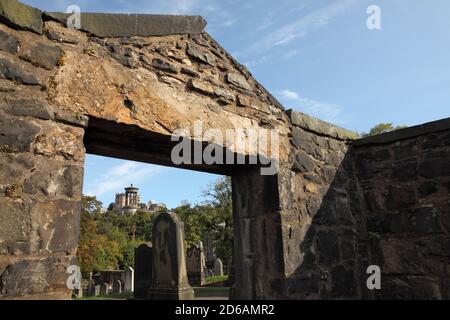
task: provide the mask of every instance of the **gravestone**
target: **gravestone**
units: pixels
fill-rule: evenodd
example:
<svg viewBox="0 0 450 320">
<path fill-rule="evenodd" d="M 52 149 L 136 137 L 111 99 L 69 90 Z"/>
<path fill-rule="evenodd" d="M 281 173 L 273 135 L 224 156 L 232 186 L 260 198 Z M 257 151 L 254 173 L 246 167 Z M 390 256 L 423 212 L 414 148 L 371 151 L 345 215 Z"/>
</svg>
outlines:
<svg viewBox="0 0 450 320">
<path fill-rule="evenodd" d="M 219 259 L 216 259 L 214 263 L 214 267 L 213 271 L 215 276 L 223 276 L 223 265 L 222 261 L 218 258 Z"/>
<path fill-rule="evenodd" d="M 200 240 L 198 243 L 190 248 L 187 253 L 187 269 L 189 284 L 193 286 L 204 286 L 205 282 L 206 267 L 203 246 L 203 244 Z"/>
<path fill-rule="evenodd" d="M 134 279 L 134 297 L 139 298 L 146 298 L 150 287 L 152 283 L 153 263 L 153 251 L 151 242 L 149 242 L 141 245 L 135 249 L 135 255 L 134 268 L 135 272 Z"/>
<path fill-rule="evenodd" d="M 115 280 L 113 284 L 112 291 L 114 293 L 122 293 L 122 282 L 119 280 Z"/>
<path fill-rule="evenodd" d="M 204 241 L 204 251 L 205 261 L 208 263 L 215 261 L 216 257 L 215 251 L 214 240 L 212 233 L 208 232 L 206 233 L 205 234 L 203 239 Z"/>
<path fill-rule="evenodd" d="M 109 295 L 109 284 L 105 283 L 104 283 L 100 285 L 100 295 L 104 296 Z"/>
<path fill-rule="evenodd" d="M 99 285 L 95 285 L 94 287 L 94 291 L 93 293 L 95 297 L 99 296 L 101 292 L 101 286 Z"/>
<path fill-rule="evenodd" d="M 125 271 L 125 281 L 123 290 L 126 292 L 134 292 L 134 269 L 130 267 L 127 267 Z"/>
<path fill-rule="evenodd" d="M 172 213 L 162 213 L 156 218 L 153 228 L 153 275 L 152 284 L 148 293 L 148 298 L 154 300 L 190 300 L 194 298 L 194 292 L 188 283 L 184 243 L 184 226 L 182 221 L 176 214 Z"/>
</svg>

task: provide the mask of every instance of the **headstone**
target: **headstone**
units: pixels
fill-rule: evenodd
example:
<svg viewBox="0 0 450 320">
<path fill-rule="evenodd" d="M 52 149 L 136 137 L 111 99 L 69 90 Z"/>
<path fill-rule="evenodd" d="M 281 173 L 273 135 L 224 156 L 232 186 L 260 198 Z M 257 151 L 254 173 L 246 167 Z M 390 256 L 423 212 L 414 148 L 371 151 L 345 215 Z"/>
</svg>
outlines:
<svg viewBox="0 0 450 320">
<path fill-rule="evenodd" d="M 94 287 L 93 274 L 91 271 L 89 274 L 89 280 L 87 288 L 87 296 L 91 296 L 94 295 Z"/>
<path fill-rule="evenodd" d="M 83 297 L 83 288 L 80 286 L 81 287 L 76 290 L 77 298 L 79 299 Z"/>
<path fill-rule="evenodd" d="M 94 295 L 95 297 L 100 296 L 101 292 L 101 287 L 100 285 L 96 285 L 94 288 Z"/>
<path fill-rule="evenodd" d="M 213 271 L 215 276 L 223 276 L 223 264 L 222 262 L 219 258 L 215 260 L 214 265 L 214 269 Z"/>
<path fill-rule="evenodd" d="M 141 245 L 135 249 L 135 261 L 134 268 L 135 266 L 134 285 L 134 297 L 139 298 L 146 298 L 150 287 L 152 283 L 153 263 L 153 253 L 152 244 L 149 242 Z"/>
<path fill-rule="evenodd" d="M 188 283 L 184 242 L 184 225 L 180 218 L 174 213 L 162 213 L 156 218 L 153 228 L 153 275 L 152 284 L 149 290 L 148 295 L 149 299 L 156 300 L 192 300 L 194 297 L 194 292 Z"/>
<path fill-rule="evenodd" d="M 206 266 L 203 248 L 203 244 L 200 240 L 198 243 L 190 248 L 187 253 L 187 268 L 188 278 L 190 285 L 195 286 L 202 286 L 205 284 Z"/>
<path fill-rule="evenodd" d="M 130 267 L 127 267 L 125 271 L 125 281 L 123 290 L 126 292 L 134 292 L 134 269 Z"/>
<path fill-rule="evenodd" d="M 109 295 L 109 284 L 105 283 L 104 283 L 100 285 L 100 295 L 104 296 Z"/>
<path fill-rule="evenodd" d="M 112 289 L 113 293 L 122 293 L 122 284 L 120 280 L 115 280 L 113 284 L 113 285 Z"/>
<path fill-rule="evenodd" d="M 212 234 L 208 232 L 204 234 L 204 253 L 206 262 L 210 262 L 215 261 L 216 258 L 214 244 L 214 238 Z"/>
</svg>

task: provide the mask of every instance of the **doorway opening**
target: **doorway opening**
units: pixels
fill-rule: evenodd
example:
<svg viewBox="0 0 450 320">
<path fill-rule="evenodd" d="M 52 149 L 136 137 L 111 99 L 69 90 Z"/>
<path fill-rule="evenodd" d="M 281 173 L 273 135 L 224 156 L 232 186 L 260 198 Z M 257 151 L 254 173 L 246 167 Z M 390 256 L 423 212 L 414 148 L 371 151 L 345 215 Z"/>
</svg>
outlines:
<svg viewBox="0 0 450 320">
<path fill-rule="evenodd" d="M 283 268 L 280 247 L 282 238 L 280 225 L 278 189 L 278 176 L 261 176 L 259 165 L 193 164 L 174 165 L 171 159 L 171 152 L 177 143 L 172 141 L 170 136 L 147 131 L 137 126 L 122 124 L 112 121 L 94 118 L 90 118 L 88 127 L 85 133 L 84 142 L 87 154 L 134 162 L 124 165 L 116 169 L 118 172 L 152 163 L 153 169 L 142 169 L 144 173 L 157 174 L 159 166 L 212 174 L 222 176 L 227 185 L 231 184 L 232 220 L 225 227 L 222 220 L 222 230 L 228 230 L 221 235 L 234 243 L 231 252 L 225 248 L 218 249 L 216 253 L 225 257 L 233 256 L 233 265 L 234 275 L 230 295 L 234 299 L 258 299 L 269 297 L 273 292 L 276 296 L 282 294 Z M 121 186 L 114 184 L 119 188 L 129 187 L 121 196 L 118 189 L 118 201 L 127 205 L 132 198 L 132 205 L 136 205 L 137 196 L 135 182 L 128 181 L 127 185 Z M 187 212 L 194 211 L 191 205 L 185 208 Z M 172 192 L 176 187 L 176 182 L 169 186 Z M 233 227 L 232 236 L 229 235 L 229 224 Z M 229 261 L 222 261 L 225 271 Z M 193 188 L 189 184 L 183 188 Z M 131 236 L 139 234 L 131 231 Z"/>
</svg>

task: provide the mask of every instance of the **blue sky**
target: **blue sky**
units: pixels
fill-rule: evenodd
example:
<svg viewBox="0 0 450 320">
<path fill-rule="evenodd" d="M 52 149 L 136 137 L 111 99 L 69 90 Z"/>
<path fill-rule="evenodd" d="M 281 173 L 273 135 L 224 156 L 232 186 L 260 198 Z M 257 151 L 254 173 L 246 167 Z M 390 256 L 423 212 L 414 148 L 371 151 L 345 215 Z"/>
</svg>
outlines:
<svg viewBox="0 0 450 320">
<path fill-rule="evenodd" d="M 247 65 L 257 80 L 261 83 L 288 108 L 293 108 L 358 132 L 366 131 L 379 122 L 390 122 L 409 126 L 448 117 L 450 112 L 450 0 L 342 0 L 336 1 L 314 0 L 140 0 L 133 1 L 113 0 L 106 1 L 66 0 L 49 1 L 37 0 L 23 1 L 45 10 L 64 11 L 69 4 L 78 4 L 83 11 L 98 12 L 196 14 L 204 16 L 208 22 L 207 31 L 225 48 L 242 63 Z M 202 185 L 214 179 L 213 176 L 174 171 L 162 168 L 158 173 L 148 173 L 148 181 L 142 182 L 141 189 L 154 188 L 143 198 L 176 203 L 185 198 L 197 198 Z M 91 185 L 95 186 L 104 172 L 100 169 L 124 165 L 121 161 L 87 157 L 85 186 Z M 366 10 L 369 5 L 377 5 L 381 8 L 382 30 L 369 31 L 366 25 L 367 15 Z M 171 176 L 173 186 L 189 185 L 190 194 L 178 188 L 170 188 L 172 194 L 168 197 L 160 191 Z"/>
</svg>

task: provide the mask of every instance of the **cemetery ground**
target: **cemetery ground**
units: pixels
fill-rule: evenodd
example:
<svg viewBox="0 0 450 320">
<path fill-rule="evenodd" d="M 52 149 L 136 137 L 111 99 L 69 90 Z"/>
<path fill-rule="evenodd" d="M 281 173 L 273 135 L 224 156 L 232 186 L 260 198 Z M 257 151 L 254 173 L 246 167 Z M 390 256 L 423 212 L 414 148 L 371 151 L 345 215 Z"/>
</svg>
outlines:
<svg viewBox="0 0 450 320">
<path fill-rule="evenodd" d="M 229 296 L 230 288 L 226 286 L 222 286 L 228 281 L 228 276 L 214 276 L 206 279 L 206 284 L 202 287 L 194 287 L 195 300 L 228 300 Z M 112 293 L 108 295 L 104 296 L 92 296 L 73 299 L 82 301 L 89 300 L 133 300 L 135 299 L 132 292 L 124 292 L 120 293 Z"/>
</svg>

